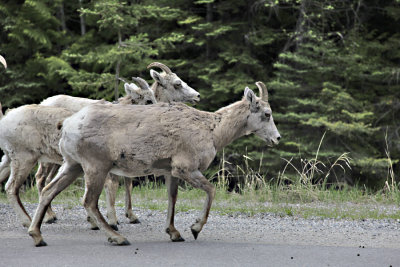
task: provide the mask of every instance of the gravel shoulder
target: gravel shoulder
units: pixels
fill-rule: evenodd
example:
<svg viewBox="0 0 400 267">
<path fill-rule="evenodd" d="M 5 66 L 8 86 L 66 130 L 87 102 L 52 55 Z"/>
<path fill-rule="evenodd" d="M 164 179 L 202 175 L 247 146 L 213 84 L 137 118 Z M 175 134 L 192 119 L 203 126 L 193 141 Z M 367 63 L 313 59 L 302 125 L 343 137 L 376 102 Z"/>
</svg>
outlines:
<svg viewBox="0 0 400 267">
<path fill-rule="evenodd" d="M 377 260 L 378 255 L 389 264 L 400 263 L 400 222 L 396 220 L 353 220 L 323 219 L 317 218 L 307 219 L 290 216 L 283 217 L 272 214 L 258 214 L 250 217 L 244 214 L 224 215 L 212 211 L 208 221 L 196 242 L 191 234 L 190 226 L 198 216 L 199 211 L 180 212 L 176 216 L 175 225 L 187 242 L 179 244 L 171 243 L 168 235 L 164 233 L 164 227 L 166 216 L 166 212 L 143 209 L 134 209 L 142 224 L 129 224 L 127 219 L 123 215 L 123 208 L 117 206 L 117 214 L 120 221 L 119 232 L 127 237 L 132 245 L 128 247 L 131 253 L 135 253 L 134 249 L 141 247 L 141 252 L 145 249 L 158 248 L 162 251 L 169 251 L 174 248 L 179 248 L 178 252 L 174 250 L 171 257 L 175 260 L 174 253 L 181 253 L 190 246 L 199 252 L 203 250 L 205 255 L 213 255 L 227 246 L 226 253 L 232 253 L 237 250 L 236 254 L 241 253 L 248 250 L 250 256 L 256 253 L 254 257 L 262 260 L 271 253 L 268 259 L 273 261 L 273 251 L 283 251 L 290 249 L 285 259 L 292 259 L 293 255 L 304 258 L 308 264 L 311 257 L 319 257 L 333 255 L 332 249 L 341 255 L 351 252 L 355 259 L 360 250 L 365 254 L 372 253 L 371 258 Z M 102 232 L 89 230 L 89 225 L 86 221 L 86 211 L 80 206 L 70 207 L 62 205 L 53 206 L 58 218 L 57 223 L 49 225 L 43 223 L 42 230 L 43 237 L 49 246 L 42 250 L 33 247 L 33 242 L 27 233 L 26 229 L 20 225 L 10 205 L 0 203 L 0 256 L 13 247 L 12 251 L 18 252 L 20 248 L 25 250 L 26 256 L 38 250 L 44 252 L 58 249 L 64 252 L 69 250 L 64 247 L 80 248 L 81 252 L 92 246 L 97 247 L 103 252 L 105 257 L 117 248 L 108 244 L 107 239 Z M 159 261 L 161 266 L 163 262 L 173 265 L 180 262 L 174 260 L 170 262 L 167 257 Z M 33 214 L 36 204 L 25 204 L 29 213 Z M 315 252 L 314 256 L 307 256 L 308 249 Z M 291 265 L 290 262 L 279 262 L 275 264 Z M 154 263 L 158 263 L 157 258 L 147 259 Z M 181 254 L 180 259 L 184 260 L 187 254 Z M 18 265 L 14 258 L 10 265 Z M 127 248 L 121 248 L 118 253 L 122 253 Z M 186 259 L 190 262 L 195 258 L 191 257 Z M 250 261 L 247 265 L 258 264 Z M 233 260 L 232 255 L 227 258 Z"/>
</svg>

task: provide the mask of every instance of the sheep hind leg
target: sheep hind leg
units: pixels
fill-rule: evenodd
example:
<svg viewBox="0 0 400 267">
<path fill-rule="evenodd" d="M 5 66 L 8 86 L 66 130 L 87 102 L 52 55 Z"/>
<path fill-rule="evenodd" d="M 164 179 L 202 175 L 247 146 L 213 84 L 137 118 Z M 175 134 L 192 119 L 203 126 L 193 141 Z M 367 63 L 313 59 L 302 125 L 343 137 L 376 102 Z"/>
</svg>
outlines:
<svg viewBox="0 0 400 267">
<path fill-rule="evenodd" d="M 204 190 L 207 194 L 206 200 L 204 204 L 203 213 L 201 218 L 197 219 L 195 223 L 191 227 L 191 231 L 195 239 L 197 239 L 198 235 L 207 221 L 212 202 L 215 196 L 215 187 L 203 176 L 201 172 L 197 170 L 192 172 L 189 172 L 179 168 L 174 168 L 172 171 L 172 175 L 180 178 L 190 183 L 193 187 L 198 188 Z"/>
<path fill-rule="evenodd" d="M 40 195 L 39 204 L 34 215 L 32 222 L 28 230 L 28 234 L 34 239 L 34 243 L 36 247 L 48 245 L 43 241 L 40 230 L 41 225 L 47 209 L 53 199 L 63 190 L 70 185 L 73 181 L 77 179 L 82 172 L 82 168 L 78 163 L 74 162 L 70 162 L 66 159 L 65 163 L 64 163 L 54 179 L 45 187 L 43 189 Z"/>
<path fill-rule="evenodd" d="M 84 199 L 83 203 L 86 210 L 91 219 L 93 219 L 99 228 L 104 231 L 107 237 L 109 242 L 114 243 L 118 245 L 128 245 L 130 244 L 126 238 L 114 231 L 112 227 L 108 224 L 100 212 L 98 208 L 98 200 L 104 185 L 107 174 L 109 170 L 107 169 L 102 170 L 98 168 L 93 168 L 89 170 L 85 167 L 85 179 L 86 185 Z"/>
<path fill-rule="evenodd" d="M 49 183 L 56 173 L 59 167 L 60 166 L 52 163 L 40 163 L 37 171 L 35 175 L 37 188 L 38 188 L 38 192 L 39 196 L 45 185 Z M 55 212 L 52 209 L 50 204 L 45 214 L 44 222 L 48 224 L 54 223 L 57 219 Z"/>
<path fill-rule="evenodd" d="M 170 239 L 174 242 L 180 242 L 185 241 L 181 236 L 178 230 L 177 231 L 174 225 L 175 205 L 177 200 L 178 188 L 178 180 L 176 177 L 172 177 L 169 175 L 165 175 L 165 181 L 168 193 L 168 210 L 166 226 L 166 233 L 170 235 Z"/>
<path fill-rule="evenodd" d="M 129 219 L 130 223 L 135 224 L 141 223 L 137 216 L 133 213 L 132 208 L 132 179 L 128 177 L 124 177 L 125 185 L 125 216 Z"/>
<path fill-rule="evenodd" d="M 24 160 L 13 159 L 10 164 L 11 170 L 10 177 L 6 184 L 5 188 L 7 193 L 7 197 L 21 221 L 24 227 L 29 227 L 31 222 L 31 218 L 25 209 L 20 199 L 19 194 L 20 187 L 22 186 L 36 162 L 36 159 L 25 155 L 22 157 L 18 157 Z"/>
</svg>

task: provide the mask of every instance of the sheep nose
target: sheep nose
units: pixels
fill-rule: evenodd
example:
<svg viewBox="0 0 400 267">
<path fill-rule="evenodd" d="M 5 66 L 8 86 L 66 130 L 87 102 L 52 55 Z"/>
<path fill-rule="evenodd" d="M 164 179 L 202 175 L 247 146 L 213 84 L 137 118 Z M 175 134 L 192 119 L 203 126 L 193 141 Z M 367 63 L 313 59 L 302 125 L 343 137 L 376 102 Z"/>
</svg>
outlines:
<svg viewBox="0 0 400 267">
<path fill-rule="evenodd" d="M 200 94 L 199 94 L 197 96 L 200 100 Z"/>
<path fill-rule="evenodd" d="M 281 138 L 281 136 L 278 136 L 277 138 L 278 142 Z"/>
</svg>

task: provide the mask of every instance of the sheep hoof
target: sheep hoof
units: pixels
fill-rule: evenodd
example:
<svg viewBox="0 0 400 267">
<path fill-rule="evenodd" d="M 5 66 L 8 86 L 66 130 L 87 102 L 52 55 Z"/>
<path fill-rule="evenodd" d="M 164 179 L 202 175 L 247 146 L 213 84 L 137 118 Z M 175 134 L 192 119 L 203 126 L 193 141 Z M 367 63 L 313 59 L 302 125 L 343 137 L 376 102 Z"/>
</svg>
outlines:
<svg viewBox="0 0 400 267">
<path fill-rule="evenodd" d="M 97 226 L 93 226 L 89 229 L 94 230 L 99 230 L 99 227 Z"/>
<path fill-rule="evenodd" d="M 38 243 L 34 245 L 37 247 L 40 247 L 47 246 L 47 243 L 42 240 Z"/>
<path fill-rule="evenodd" d="M 193 229 L 191 229 L 191 231 L 195 239 L 196 241 L 199 233 L 199 232 Z"/>
<path fill-rule="evenodd" d="M 183 242 L 186 240 L 184 239 L 183 238 L 179 236 L 180 237 L 176 239 L 172 239 L 172 242 Z"/>
<path fill-rule="evenodd" d="M 47 224 L 52 224 L 56 222 L 57 220 L 57 218 L 55 217 L 50 219 L 49 219 L 44 222 Z"/>
<path fill-rule="evenodd" d="M 130 245 L 130 242 L 127 240 L 122 241 L 124 242 L 118 243 L 119 246 L 123 246 Z"/>
<path fill-rule="evenodd" d="M 109 237 L 108 240 L 108 242 L 113 243 L 114 243 L 119 246 L 123 246 L 130 245 L 130 242 L 126 239 L 125 238 L 121 240 L 118 240 L 118 238 L 113 238 Z"/>
<path fill-rule="evenodd" d="M 132 224 L 139 224 L 142 222 L 140 220 L 136 218 L 137 219 L 135 219 L 129 222 Z"/>
</svg>

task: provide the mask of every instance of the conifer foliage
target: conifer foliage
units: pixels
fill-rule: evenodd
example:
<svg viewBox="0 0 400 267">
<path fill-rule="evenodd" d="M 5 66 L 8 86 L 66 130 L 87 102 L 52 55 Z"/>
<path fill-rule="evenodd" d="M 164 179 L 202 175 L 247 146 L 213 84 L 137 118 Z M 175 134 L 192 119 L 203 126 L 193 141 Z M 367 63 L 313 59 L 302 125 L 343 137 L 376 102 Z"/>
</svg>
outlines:
<svg viewBox="0 0 400 267">
<path fill-rule="evenodd" d="M 276 178 L 286 163 L 283 159 L 312 158 L 318 149 L 320 138 L 325 135 L 319 155 L 329 161 L 333 161 L 344 152 L 349 152 L 352 159 L 352 170 L 347 172 L 348 180 L 371 184 L 381 183 L 387 176 L 387 148 L 395 167 L 395 173 L 399 173 L 400 147 L 400 45 L 400 1 L 354 0 L 347 1 L 285 0 L 235 0 L 231 1 L 211 0 L 91 0 L 4 0 L 0 6 L 0 54 L 7 59 L 8 69 L 0 69 L 0 100 L 3 106 L 10 108 L 29 103 L 37 103 L 51 95 L 64 94 L 112 100 L 124 92 L 118 77 L 141 76 L 150 81 L 147 64 L 154 61 L 163 62 L 201 93 L 203 99 L 197 108 L 213 111 L 240 98 L 246 85 L 255 89 L 254 83 L 259 80 L 267 83 L 275 120 L 282 135 L 281 145 L 273 149 L 267 149 L 262 141 L 255 137 L 240 139 L 226 149 L 225 154 L 240 153 L 247 150 L 254 166 L 259 166 L 259 160 L 263 157 L 261 168 L 269 179 Z"/>
</svg>

